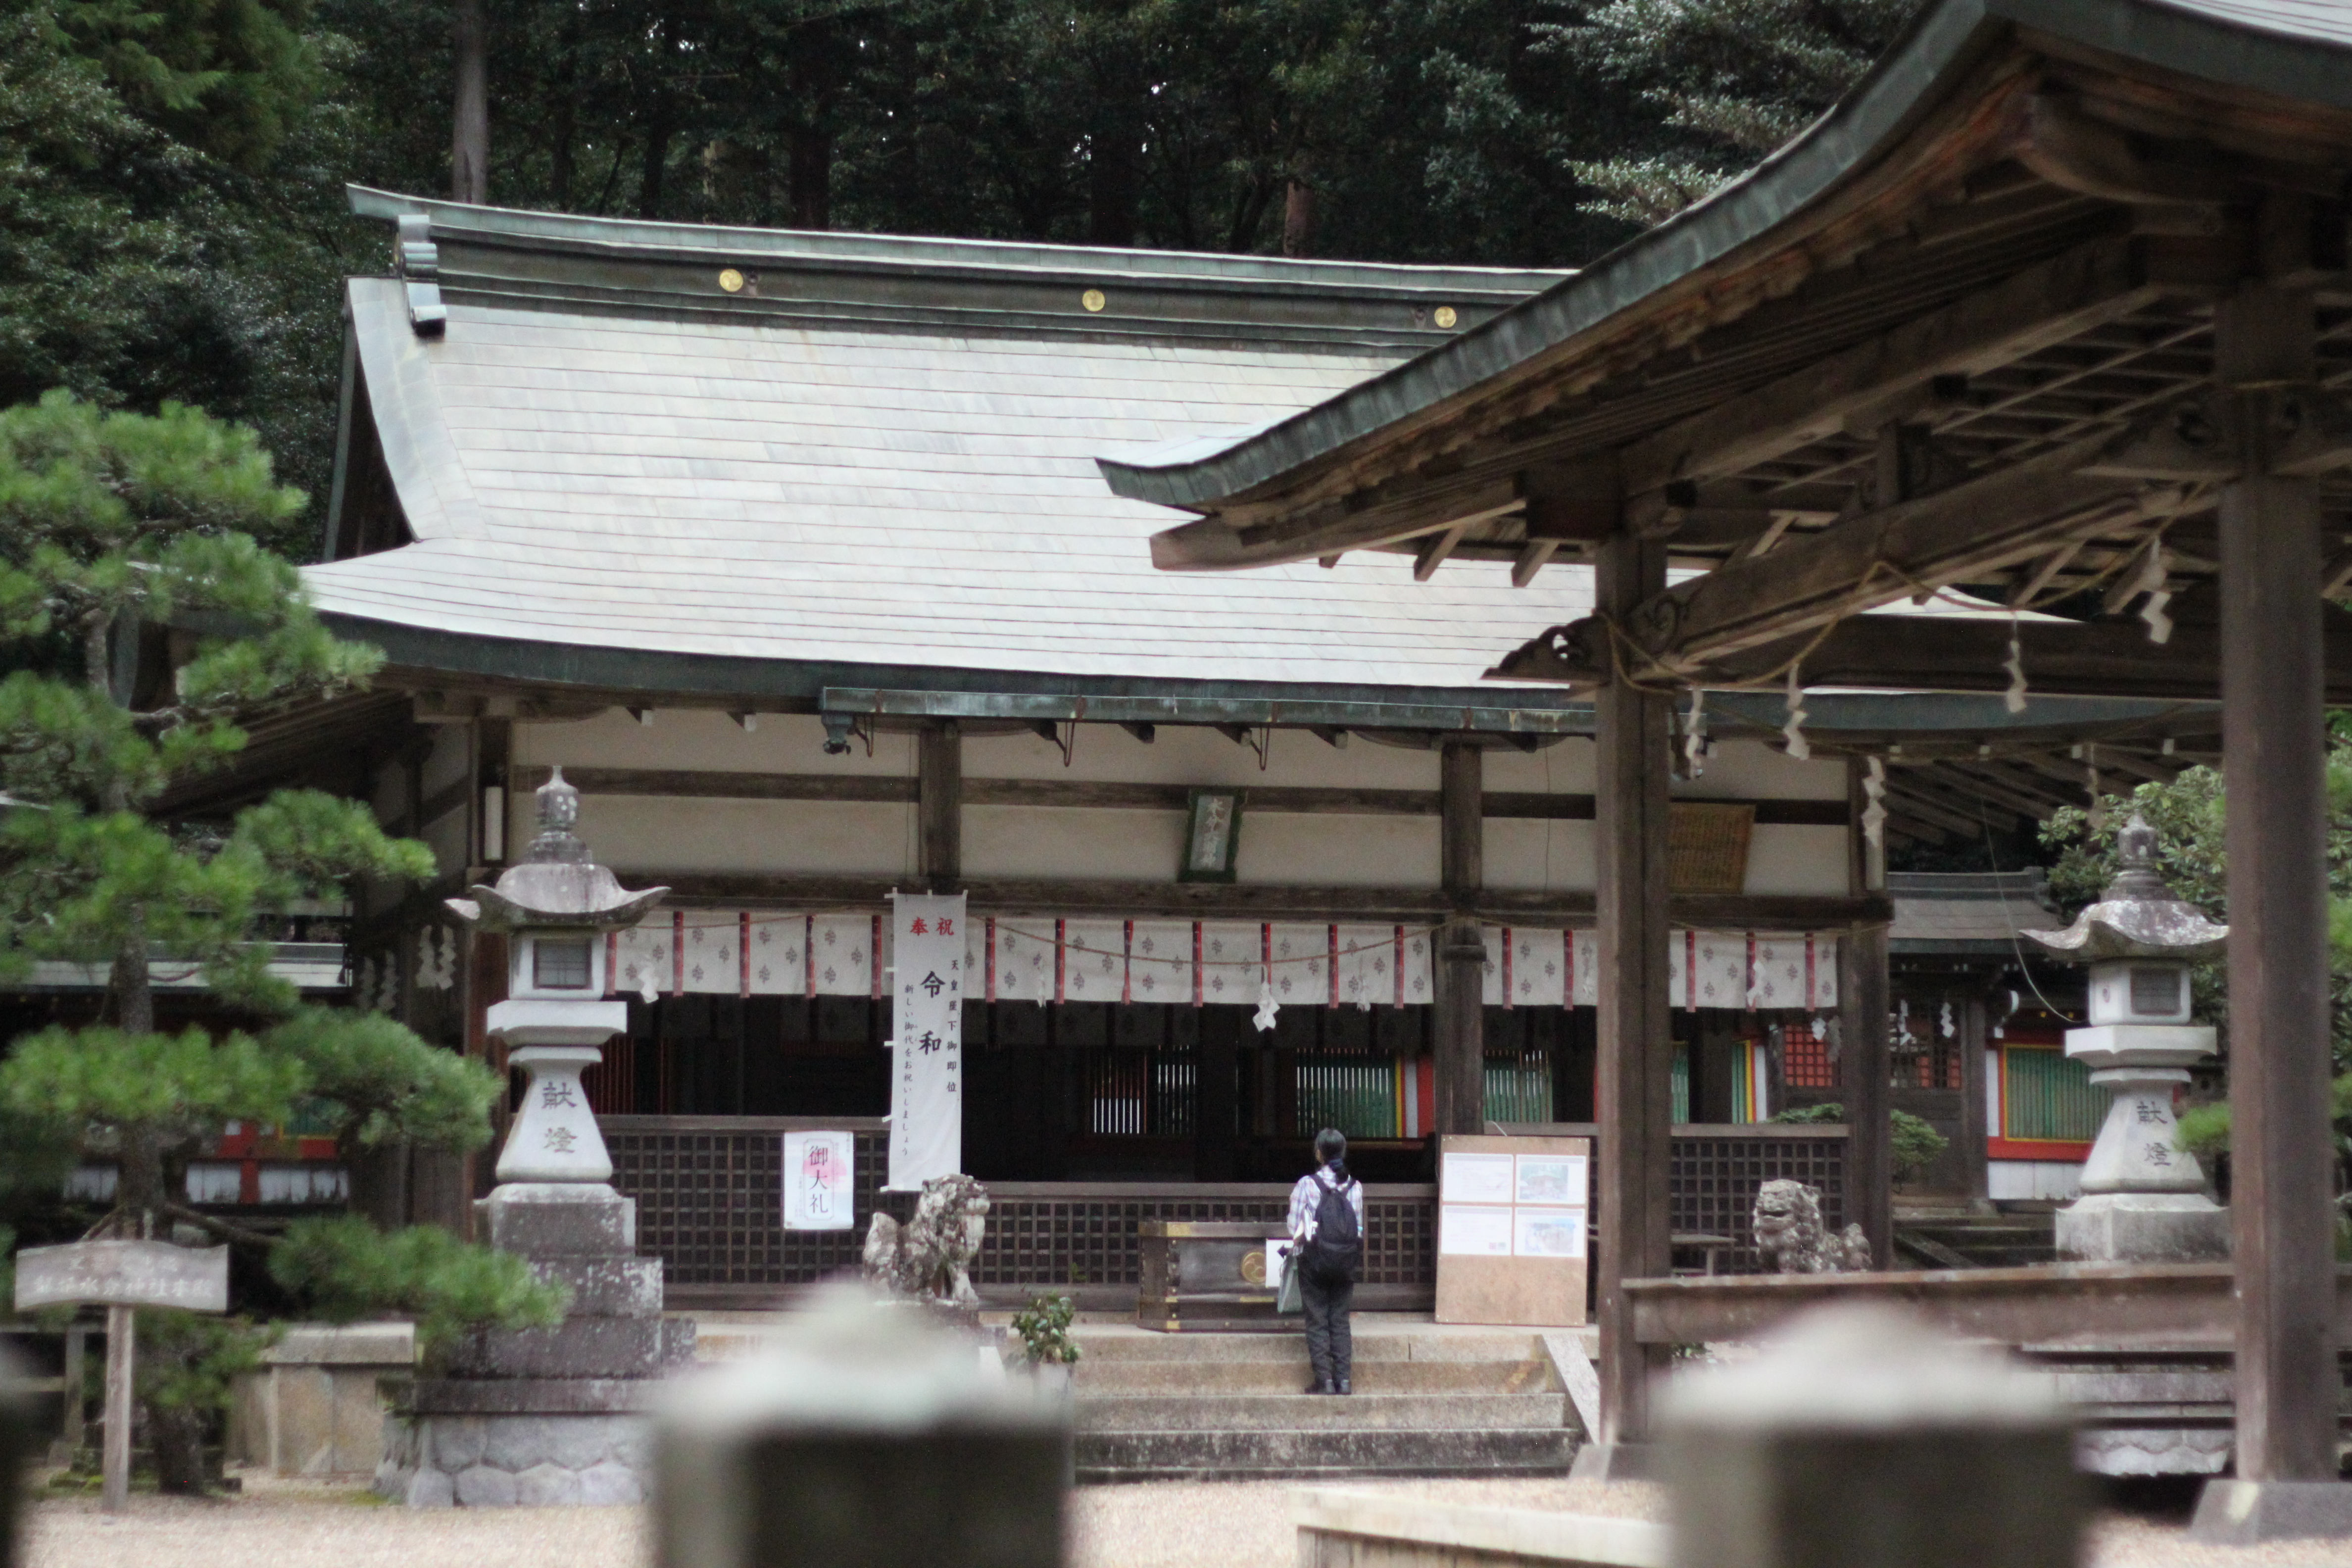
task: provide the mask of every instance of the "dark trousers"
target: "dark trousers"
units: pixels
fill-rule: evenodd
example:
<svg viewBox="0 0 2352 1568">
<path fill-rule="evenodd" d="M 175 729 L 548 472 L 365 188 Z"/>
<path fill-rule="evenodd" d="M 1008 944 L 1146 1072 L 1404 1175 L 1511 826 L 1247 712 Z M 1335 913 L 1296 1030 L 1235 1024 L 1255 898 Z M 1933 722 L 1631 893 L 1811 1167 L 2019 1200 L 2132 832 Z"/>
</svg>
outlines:
<svg viewBox="0 0 2352 1568">
<path fill-rule="evenodd" d="M 1352 1345 L 1349 1314 L 1355 1283 L 1342 1277 L 1327 1283 L 1318 1279 L 1318 1273 L 1308 1269 L 1300 1276 L 1306 1339 L 1313 1372 L 1318 1382 L 1336 1384 L 1351 1378 Z"/>
</svg>

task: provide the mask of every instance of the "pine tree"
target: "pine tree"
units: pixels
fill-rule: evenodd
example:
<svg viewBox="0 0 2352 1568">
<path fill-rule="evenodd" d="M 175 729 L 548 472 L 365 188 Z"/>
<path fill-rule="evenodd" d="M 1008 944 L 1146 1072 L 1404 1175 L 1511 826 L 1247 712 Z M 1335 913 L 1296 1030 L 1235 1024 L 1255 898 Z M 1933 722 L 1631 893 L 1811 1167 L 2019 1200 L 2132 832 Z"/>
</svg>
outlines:
<svg viewBox="0 0 2352 1568">
<path fill-rule="evenodd" d="M 301 1105 L 332 1123 L 346 1161 L 388 1138 L 464 1150 L 487 1142 L 497 1078 L 380 1016 L 310 1005 L 268 970 L 268 947 L 249 940 L 257 920 L 298 899 L 332 895 L 355 877 L 414 882 L 433 873 L 429 850 L 384 835 L 364 805 L 310 791 L 280 790 L 223 823 L 176 820 L 159 807 L 171 791 L 232 760 L 244 744 L 240 715 L 356 689 L 381 660 L 374 650 L 331 637 L 306 605 L 294 567 L 265 546 L 302 512 L 302 494 L 275 484 L 270 461 L 251 433 L 172 404 L 158 416 L 104 412 L 61 391 L 0 414 L 0 788 L 20 803 L 0 814 L 0 981 L 46 958 L 106 968 L 104 1016 L 82 1026 L 55 1025 L 17 1039 L 0 1069 L 0 1120 L 79 1142 L 85 1153 L 116 1161 L 117 1198 L 92 1233 L 163 1238 L 189 1229 L 254 1248 L 280 1241 L 184 1203 L 185 1163 L 229 1120 L 283 1125 Z M 436 1238 L 424 1245 L 344 1221 L 322 1245 L 316 1223 L 289 1238 L 308 1260 L 289 1278 L 329 1312 L 427 1308 L 444 1322 L 541 1323 L 561 1313 L 562 1293 L 534 1282 L 521 1260 Z M 155 1373 L 154 1434 L 177 1445 L 158 1461 L 166 1479 L 193 1485 L 191 1389 L 205 1389 L 219 1336 L 194 1331 L 161 1338 L 187 1349 L 188 1366 Z M 152 990 L 158 963 L 200 972 L 222 1008 L 249 1022 L 157 1030 Z"/>
<path fill-rule="evenodd" d="M 1591 210 L 1639 223 L 1656 223 L 1716 190 L 1790 140 L 1838 100 L 1897 37 L 1921 0 L 1605 0 L 1575 20 L 1545 25 L 1545 47 L 1634 90 L 1654 119 L 1613 155 L 1574 161 L 1575 174 L 1602 193 Z"/>
</svg>

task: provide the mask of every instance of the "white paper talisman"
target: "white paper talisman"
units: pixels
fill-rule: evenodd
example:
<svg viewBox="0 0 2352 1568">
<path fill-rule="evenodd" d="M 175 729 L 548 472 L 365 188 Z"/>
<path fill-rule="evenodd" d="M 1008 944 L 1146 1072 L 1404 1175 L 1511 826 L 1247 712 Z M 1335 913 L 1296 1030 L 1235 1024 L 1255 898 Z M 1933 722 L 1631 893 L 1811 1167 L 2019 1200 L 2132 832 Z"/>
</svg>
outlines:
<svg viewBox="0 0 2352 1568">
<path fill-rule="evenodd" d="M 892 958 L 896 1004 L 894 1022 L 895 1046 L 887 1188 L 899 1191 L 918 1190 L 927 1179 L 960 1173 L 962 1117 L 961 1030 L 964 994 L 965 897 L 893 894 Z"/>
</svg>

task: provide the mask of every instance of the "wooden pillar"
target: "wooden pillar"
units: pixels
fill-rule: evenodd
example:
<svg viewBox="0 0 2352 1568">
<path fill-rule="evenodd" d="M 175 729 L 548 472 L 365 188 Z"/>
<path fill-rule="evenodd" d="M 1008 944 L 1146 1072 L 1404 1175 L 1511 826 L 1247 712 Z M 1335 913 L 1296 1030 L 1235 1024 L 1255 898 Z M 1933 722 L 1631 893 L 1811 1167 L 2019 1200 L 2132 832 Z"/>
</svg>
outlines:
<svg viewBox="0 0 2352 1568">
<path fill-rule="evenodd" d="M 101 1472 L 102 1478 L 101 1511 L 110 1514 L 127 1511 L 129 1502 L 135 1357 L 135 1310 L 127 1306 L 110 1305 L 107 1308 L 107 1358 L 105 1366 Z"/>
<path fill-rule="evenodd" d="M 2222 679 L 2228 869 L 2232 1246 L 2240 1315 L 2235 1381 L 2237 1477 L 2256 1482 L 2334 1479 L 2339 1381 L 2333 1328 L 2336 1265 L 2332 1238 L 2326 857 L 2318 496 L 2313 480 L 2270 475 L 2263 442 L 2276 384 L 2309 381 L 2315 374 L 2314 303 L 2310 293 L 2257 283 L 2246 286 L 2216 310 L 2216 376 L 2237 393 L 2249 441 L 2245 476 L 2223 489 L 2221 506 Z"/>
<path fill-rule="evenodd" d="M 1668 997 L 1669 946 L 1667 853 L 1672 698 L 1618 681 L 1595 693 L 1597 818 L 1599 1272 L 1597 1280 L 1603 1444 L 1613 1447 L 1649 1441 L 1651 1382 L 1663 1369 L 1662 1347 L 1644 1347 L 1633 1341 L 1623 1279 L 1664 1277 L 1670 1272 L 1669 1175 L 1674 1044 Z M 1597 613 L 1620 618 L 1665 586 L 1664 542 L 1620 533 L 1600 549 L 1596 573 Z"/>
<path fill-rule="evenodd" d="M 1861 1224 L 1871 1245 L 1874 1268 L 1892 1268 L 1891 1052 L 1890 1016 L 1892 1003 L 1887 929 L 1850 931 L 1841 943 L 1839 1028 L 1841 1094 L 1848 1123 L 1846 1222 Z M 1858 895 L 1885 889 L 1885 847 L 1869 844 L 1857 826 L 1850 835 L 1849 890 Z M 1848 763 L 1850 820 L 1859 825 L 1865 804 L 1864 763 L 1855 759 Z"/>
<path fill-rule="evenodd" d="M 961 821 L 962 781 L 960 730 L 954 720 L 927 726 L 919 733 L 918 796 L 920 873 L 933 893 L 953 892 L 961 880 Z"/>
<path fill-rule="evenodd" d="M 1473 911 L 1483 879 L 1483 751 L 1474 743 L 1448 741 L 1441 750 L 1442 885 L 1456 913 L 1439 931 L 1434 1056 L 1436 1131 L 1475 1135 L 1484 1131 L 1484 944 Z"/>
<path fill-rule="evenodd" d="M 1847 1222 L 1860 1224 L 1870 1243 L 1874 1268 L 1892 1268 L 1890 987 L 1886 928 L 1851 931 L 1843 941 L 1840 983 L 1841 1091 L 1850 1130 L 1847 1154 Z"/>
<path fill-rule="evenodd" d="M 1959 1024 L 1961 1110 L 1959 1119 L 1960 1163 L 1966 1195 L 1973 1202 L 1989 1198 L 1987 1162 L 1988 1115 L 1986 1053 L 1989 1042 L 1989 1005 L 1983 995 L 1972 995 L 1962 1005 Z"/>
</svg>

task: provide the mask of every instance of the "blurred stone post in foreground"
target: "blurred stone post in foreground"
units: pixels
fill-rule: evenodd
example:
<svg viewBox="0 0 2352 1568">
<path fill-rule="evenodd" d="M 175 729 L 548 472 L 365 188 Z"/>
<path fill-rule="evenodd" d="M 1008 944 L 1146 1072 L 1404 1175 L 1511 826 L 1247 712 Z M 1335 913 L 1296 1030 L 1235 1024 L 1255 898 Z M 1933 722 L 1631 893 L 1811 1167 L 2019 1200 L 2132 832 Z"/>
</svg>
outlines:
<svg viewBox="0 0 2352 1568">
<path fill-rule="evenodd" d="M 678 1380 L 664 1391 L 656 1427 L 655 1565 L 667 1568 L 1061 1568 L 1070 1440 L 1066 1409 L 1023 1379 L 982 1360 L 972 1339 L 940 1329 L 928 1312 L 843 1287 L 828 1290 L 762 1355 Z"/>
<path fill-rule="evenodd" d="M 2070 1424 L 2047 1384 L 1998 1352 L 1946 1340 L 1887 1308 L 1827 1308 L 1797 1320 L 1750 1361 L 1688 1374 L 1669 1386 L 1664 1415 L 1664 1470 L 1670 1489 L 1672 1561 L 1676 1568 L 2068 1568 L 2078 1560 L 2086 1492 L 2074 1470 Z"/>
<path fill-rule="evenodd" d="M 0 1346 L 0 1568 L 12 1568 L 20 1558 L 19 1541 L 27 1465 L 34 1445 L 30 1402 L 26 1394 L 26 1369 L 14 1352 Z M 79 1391 L 68 1390 L 68 1398 Z"/>
</svg>

